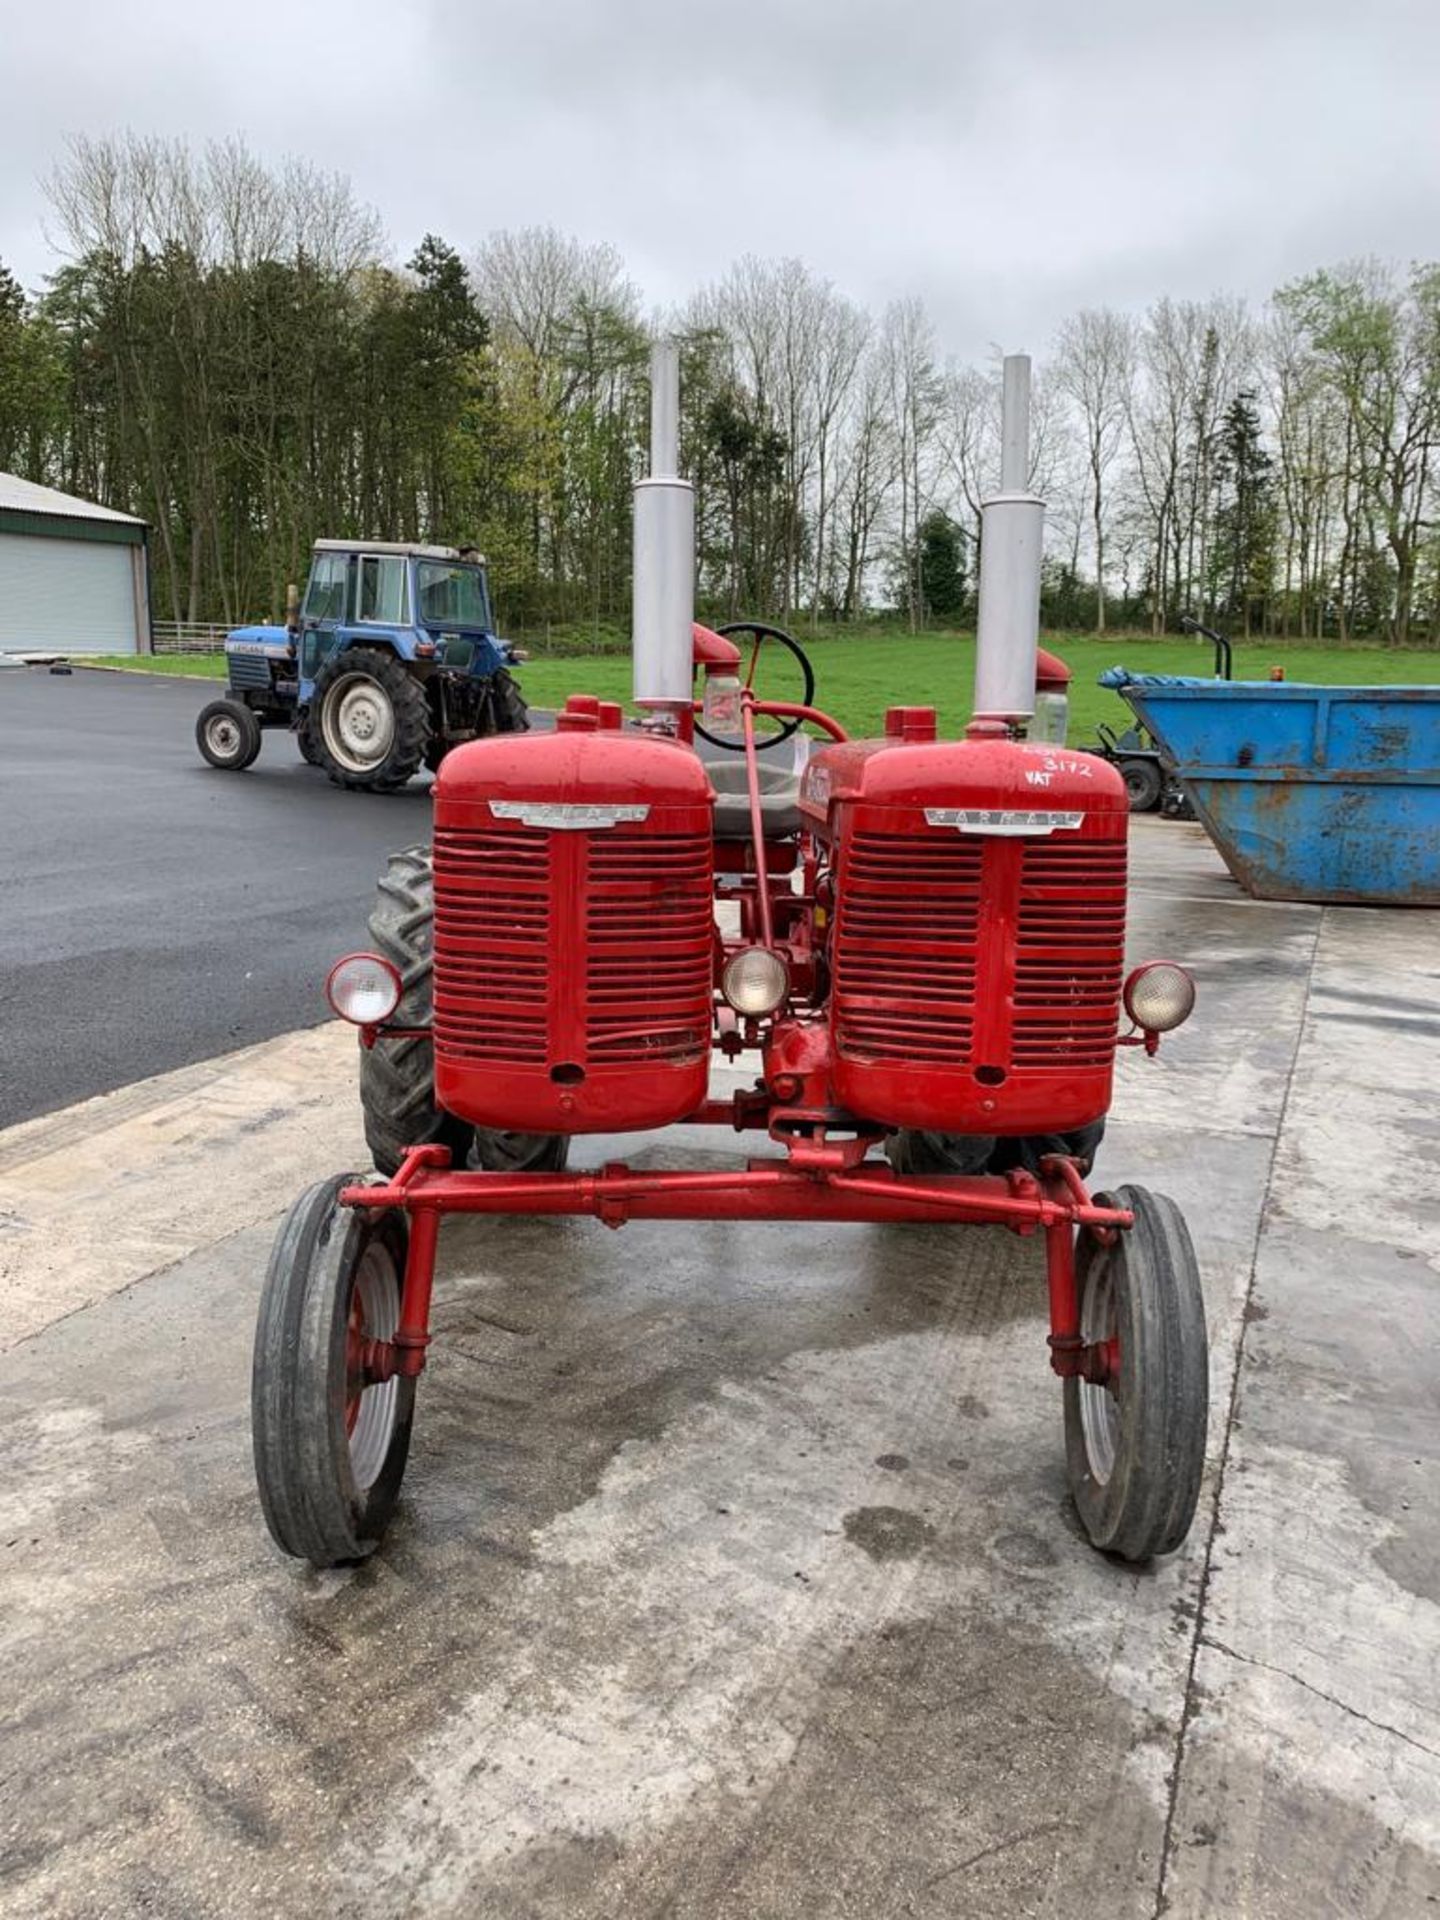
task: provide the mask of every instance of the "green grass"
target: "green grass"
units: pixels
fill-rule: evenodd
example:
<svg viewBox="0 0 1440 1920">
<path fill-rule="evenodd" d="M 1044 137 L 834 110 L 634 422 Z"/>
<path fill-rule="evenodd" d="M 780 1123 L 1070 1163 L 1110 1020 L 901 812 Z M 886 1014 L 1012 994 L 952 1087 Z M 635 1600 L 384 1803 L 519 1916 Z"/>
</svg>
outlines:
<svg viewBox="0 0 1440 1920">
<path fill-rule="evenodd" d="M 172 676 L 225 679 L 226 668 L 223 652 L 178 655 L 76 656 L 77 664 L 113 667 Z"/>
<path fill-rule="evenodd" d="M 872 639 L 822 640 L 806 644 L 816 672 L 816 702 L 857 736 L 879 732 L 886 707 L 892 704 L 932 704 L 938 706 L 942 733 L 958 733 L 969 716 L 974 667 L 973 637 L 906 634 Z M 1046 635 L 1043 642 L 1072 668 L 1070 737 L 1074 742 L 1091 739 L 1101 719 L 1122 728 L 1134 719 L 1119 696 L 1095 684 L 1102 669 L 1120 662 L 1137 671 L 1206 675 L 1211 669 L 1209 646 L 1183 639 L 1105 638 Z M 1258 643 L 1234 647 L 1235 677 L 1266 680 L 1271 664 L 1284 665 L 1287 679 L 1325 684 L 1427 684 L 1440 682 L 1440 653 L 1359 648 L 1305 647 Z M 626 657 L 594 658 L 533 657 L 520 671 L 527 698 L 536 705 L 558 706 L 572 690 L 628 701 L 631 665 Z M 792 675 L 777 671 L 771 686 L 777 697 L 794 697 Z M 765 691 L 766 662 L 763 653 L 756 688 Z"/>
<path fill-rule="evenodd" d="M 942 733 L 957 733 L 968 716 L 974 664 L 973 636 L 880 632 L 806 642 L 816 673 L 816 701 L 857 736 L 878 731 L 889 704 L 934 704 L 939 708 Z M 1101 719 L 1123 728 L 1132 718 L 1120 697 L 1095 685 L 1100 671 L 1118 662 L 1141 671 L 1204 675 L 1211 669 L 1209 644 L 1180 638 L 1157 640 L 1129 635 L 1103 638 L 1046 634 L 1043 642 L 1071 666 L 1071 740 L 1089 740 Z M 1330 684 L 1432 684 L 1440 682 L 1440 652 L 1259 642 L 1234 645 L 1235 675 L 1242 679 L 1267 679 L 1272 663 L 1284 666 L 1287 679 Z M 628 702 L 631 662 L 623 653 L 596 656 L 536 654 L 519 670 L 526 697 L 533 705 L 553 707 L 577 690 Z M 222 654 L 109 659 L 101 664 L 223 679 Z M 793 670 L 762 655 L 756 690 L 793 698 L 797 690 Z"/>
</svg>

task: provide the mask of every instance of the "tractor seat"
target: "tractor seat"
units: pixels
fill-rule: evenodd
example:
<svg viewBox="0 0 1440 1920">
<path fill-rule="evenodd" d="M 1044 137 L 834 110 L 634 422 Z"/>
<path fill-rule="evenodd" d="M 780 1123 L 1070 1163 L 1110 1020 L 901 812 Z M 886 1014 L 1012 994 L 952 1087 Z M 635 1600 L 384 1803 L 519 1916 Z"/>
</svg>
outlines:
<svg viewBox="0 0 1440 1920">
<path fill-rule="evenodd" d="M 706 769 L 716 793 L 714 816 L 714 838 L 727 841 L 749 839 L 752 830 L 745 757 L 741 754 L 726 760 L 707 759 Z M 800 773 L 794 766 L 770 765 L 762 758 L 758 763 L 763 833 L 766 841 L 786 839 L 798 833 L 800 825 L 799 798 Z"/>
</svg>

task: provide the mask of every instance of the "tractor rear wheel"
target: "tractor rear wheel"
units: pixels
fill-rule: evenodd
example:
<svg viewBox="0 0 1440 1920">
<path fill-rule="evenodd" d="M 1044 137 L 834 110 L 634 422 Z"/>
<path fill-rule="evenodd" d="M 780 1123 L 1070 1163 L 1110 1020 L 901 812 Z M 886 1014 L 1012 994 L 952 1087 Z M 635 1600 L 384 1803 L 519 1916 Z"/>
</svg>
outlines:
<svg viewBox="0 0 1440 1920">
<path fill-rule="evenodd" d="M 1155 810 L 1159 806 L 1164 784 L 1161 768 L 1156 761 L 1144 758 L 1124 758 L 1118 764 L 1125 783 L 1131 812 L 1147 812 Z"/>
<path fill-rule="evenodd" d="M 220 699 L 205 705 L 197 719 L 195 733 L 197 747 L 205 760 L 216 769 L 237 771 L 247 769 L 259 754 L 263 734 L 258 718 L 249 707 L 234 699 Z"/>
<path fill-rule="evenodd" d="M 919 1129 L 905 1129 L 887 1139 L 884 1151 L 898 1174 L 920 1176 L 983 1173 L 996 1143 L 993 1136 L 964 1136 Z"/>
<path fill-rule="evenodd" d="M 1082 1174 L 1089 1172 L 1106 1128 L 1102 1119 L 1070 1133 L 1027 1137 L 964 1136 L 928 1130 L 905 1129 L 887 1139 L 885 1151 L 896 1173 L 920 1176 L 1006 1172 L 1018 1166 L 1038 1175 L 1042 1158 L 1062 1154 L 1075 1159 Z"/>
<path fill-rule="evenodd" d="M 466 1165 L 475 1129 L 435 1107 L 433 1042 L 427 1033 L 405 1038 L 381 1039 L 360 1053 L 360 1090 L 366 1138 L 379 1171 L 394 1175 L 410 1148 L 424 1144 L 447 1145 L 456 1166 Z M 402 981 L 402 996 L 393 1018 L 398 1026 L 429 1028 L 433 1020 L 433 868 L 428 848 L 416 847 L 391 855 L 368 923 L 372 947 L 395 966 Z"/>
<path fill-rule="evenodd" d="M 497 733 L 509 733 L 530 730 L 529 709 L 517 682 L 505 668 L 498 668 L 492 679 L 493 693 L 492 710 L 495 716 Z"/>
<path fill-rule="evenodd" d="M 351 789 L 394 790 L 404 785 L 422 764 L 430 733 L 430 710 L 423 686 L 395 656 L 377 648 L 356 647 L 328 656 L 317 673 L 311 715 L 319 761 L 333 782 Z"/>
<path fill-rule="evenodd" d="M 1095 1547 L 1136 1563 L 1173 1551 L 1184 1541 L 1196 1509 L 1203 1470 L 1208 1416 L 1208 1350 L 1198 1264 L 1184 1220 L 1173 1200 L 1127 1185 L 1096 1203 L 1133 1210 L 1134 1225 L 1104 1245 L 1090 1229 L 1081 1228 L 1075 1250 L 1081 1335 L 1087 1344 L 1109 1343 L 1115 1372 L 1105 1385 L 1070 1377 L 1063 1382 L 1067 1461 L 1072 1497 L 1085 1530 Z"/>
<path fill-rule="evenodd" d="M 409 1226 L 404 1211 L 348 1209 L 338 1205 L 338 1193 L 360 1177 L 344 1173 L 318 1183 L 301 1196 L 283 1221 L 273 1249 L 261 1298 L 252 1369 L 252 1441 L 259 1496 L 269 1531 L 284 1552 L 323 1568 L 365 1558 L 377 1547 L 396 1503 L 409 1451 L 416 1387 L 413 1376 L 367 1382 L 362 1368 L 363 1342 L 392 1339 L 398 1327 Z"/>
<path fill-rule="evenodd" d="M 307 765 L 320 767 L 322 763 L 319 745 L 308 713 L 296 726 L 295 735 L 299 753 Z"/>
<path fill-rule="evenodd" d="M 534 1134 L 476 1128 L 472 1162 L 482 1170 L 507 1173 L 563 1172 L 568 1160 L 569 1138 L 564 1135 Z"/>
<path fill-rule="evenodd" d="M 393 1176 L 411 1147 L 423 1144 L 446 1145 L 457 1168 L 473 1163 L 486 1170 L 513 1173 L 563 1170 L 568 1152 L 568 1137 L 478 1129 L 439 1109 L 435 1103 L 433 1042 L 427 1033 L 393 1040 L 382 1038 L 360 1053 L 360 1089 L 366 1137 L 378 1170 Z M 433 866 L 429 850 L 419 846 L 391 856 L 368 924 L 372 945 L 398 969 L 404 990 L 393 1020 L 398 1025 L 429 1028 L 433 1021 L 433 945 L 434 895 Z"/>
</svg>

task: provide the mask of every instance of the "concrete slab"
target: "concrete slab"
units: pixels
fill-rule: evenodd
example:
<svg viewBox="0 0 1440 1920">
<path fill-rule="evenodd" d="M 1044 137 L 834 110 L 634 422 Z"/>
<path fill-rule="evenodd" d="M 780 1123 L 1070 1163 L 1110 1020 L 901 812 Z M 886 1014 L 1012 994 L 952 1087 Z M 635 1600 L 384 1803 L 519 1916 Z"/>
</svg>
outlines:
<svg viewBox="0 0 1440 1920">
<path fill-rule="evenodd" d="M 1206 1582 L 1165 1887 L 1172 1913 L 1411 1915 L 1440 1905 L 1440 1398 L 1440 1127 L 1434 1092 L 1440 1033 L 1440 914 L 1335 909 L 1325 914 L 1258 1247 L 1244 1362 L 1236 1382 L 1220 1519 Z"/>
<path fill-rule="evenodd" d="M 198 1236 L 157 1270 L 103 1297 L 92 1253 L 85 1301 L 0 1359 L 1 1904 L 8 1915 L 477 1914 L 492 1916 L 1068 1915 L 1098 1900 L 1116 1914 L 1413 1912 L 1437 1873 L 1430 1489 L 1440 1439 L 1426 1423 L 1419 1223 L 1368 1218 L 1363 1268 L 1310 1218 L 1309 1135 L 1290 1146 L 1289 1116 L 1347 1113 L 1347 1070 L 1329 1072 L 1312 977 L 1351 992 L 1387 947 L 1349 947 L 1348 916 L 1244 901 L 1196 829 L 1137 822 L 1134 951 L 1199 951 L 1203 1013 L 1153 1061 L 1127 1057 L 1101 1173 L 1169 1188 L 1189 1211 L 1202 1259 L 1214 1351 L 1213 1475 L 1187 1550 L 1144 1575 L 1100 1561 L 1079 1538 L 1065 1498 L 1058 1393 L 1045 1368 L 1039 1251 L 1000 1234 L 951 1229 L 802 1229 L 508 1221 L 447 1227 L 434 1347 L 401 1518 L 382 1556 L 362 1570 L 315 1577 L 272 1553 L 255 1508 L 248 1455 L 247 1356 L 271 1221 L 235 1229 L 233 1179 L 248 1143 L 226 1118 L 176 1160 L 175 1211 L 193 1210 L 200 1168 L 227 1194 L 225 1238 Z M 343 1122 L 349 1067 L 337 1054 L 316 1072 L 317 1106 L 267 1127 L 266 1195 L 289 1196 Z M 1386 1149 L 1421 1120 L 1395 1031 L 1372 1027 L 1356 1129 Z M 626 1144 L 632 1158 L 703 1161 L 727 1142 L 711 1133 Z M 1369 1163 L 1355 1175 L 1367 1209 L 1383 1186 Z M 121 1216 L 127 1163 L 115 1162 L 110 1220 Z M 1355 1885 L 1371 1904 L 1333 1906 L 1334 1889 Z"/>
</svg>

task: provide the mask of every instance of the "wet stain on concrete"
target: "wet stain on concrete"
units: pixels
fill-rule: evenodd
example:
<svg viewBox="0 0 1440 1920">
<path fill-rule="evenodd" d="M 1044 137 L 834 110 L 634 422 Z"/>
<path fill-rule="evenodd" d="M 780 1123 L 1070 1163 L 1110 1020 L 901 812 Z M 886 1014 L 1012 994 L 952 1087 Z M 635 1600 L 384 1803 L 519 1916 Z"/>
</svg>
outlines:
<svg viewBox="0 0 1440 1920">
<path fill-rule="evenodd" d="M 1008 1529 L 995 1535 L 989 1543 L 989 1550 L 993 1558 L 1008 1569 L 1024 1573 L 1034 1573 L 1057 1565 L 1058 1556 L 1053 1546 L 1042 1536 L 1032 1531 L 1021 1529 Z"/>
<path fill-rule="evenodd" d="M 900 1453 L 886 1453 L 877 1456 L 875 1463 L 878 1468 L 888 1472 L 898 1473 L 907 1470 L 911 1464 L 908 1457 Z"/>
<path fill-rule="evenodd" d="M 622 1848 L 599 1836 L 557 1842 L 503 1865 L 452 1909 L 510 1920 L 616 1920 L 774 1920 L 845 1913 L 861 1920 L 911 1916 L 916 1920 L 1001 1920 L 1070 1913 L 1075 1887 L 1091 1888 L 1116 1916 L 1150 1915 L 1163 1816 L 1122 1760 L 1145 1734 L 1133 1710 L 1089 1672 L 1037 1635 L 987 1619 L 982 1637 L 969 1613 L 956 1609 L 864 1634 L 828 1666 L 792 1764 L 748 1793 L 701 1792 L 670 1829 Z"/>
<path fill-rule="evenodd" d="M 846 1537 L 874 1560 L 881 1561 L 915 1558 L 935 1537 L 935 1528 L 912 1511 L 893 1506 L 869 1506 L 846 1513 L 842 1522 Z"/>
</svg>

